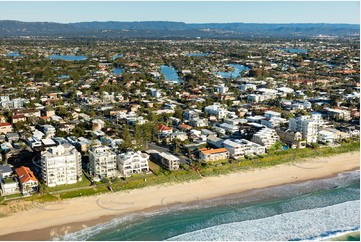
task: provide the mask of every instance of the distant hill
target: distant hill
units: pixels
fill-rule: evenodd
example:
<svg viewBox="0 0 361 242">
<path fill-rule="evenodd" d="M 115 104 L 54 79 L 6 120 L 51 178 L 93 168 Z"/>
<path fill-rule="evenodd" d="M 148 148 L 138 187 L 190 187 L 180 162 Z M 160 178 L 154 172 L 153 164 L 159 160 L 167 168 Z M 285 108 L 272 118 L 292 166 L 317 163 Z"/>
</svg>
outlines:
<svg viewBox="0 0 361 242">
<path fill-rule="evenodd" d="M 159 21 L 121 22 L 112 21 L 106 22 L 83 22 L 66 24 L 47 22 L 24 22 L 8 20 L 0 21 L 0 37 L 36 36 L 45 37 L 80 37 L 113 38 L 119 37 L 130 38 L 189 38 L 199 37 L 208 38 L 228 38 L 251 37 L 310 37 L 320 35 L 326 35 L 342 37 L 351 36 L 359 36 L 360 32 L 360 25 L 356 24 L 266 24 L 244 23 L 218 23 L 188 24 L 181 22 Z"/>
</svg>

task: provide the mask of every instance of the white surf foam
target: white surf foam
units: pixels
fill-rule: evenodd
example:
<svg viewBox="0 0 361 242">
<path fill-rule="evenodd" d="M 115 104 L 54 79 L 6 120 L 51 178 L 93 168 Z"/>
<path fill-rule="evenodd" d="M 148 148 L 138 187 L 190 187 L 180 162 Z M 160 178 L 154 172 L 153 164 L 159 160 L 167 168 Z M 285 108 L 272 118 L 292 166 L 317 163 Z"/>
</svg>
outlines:
<svg viewBox="0 0 361 242">
<path fill-rule="evenodd" d="M 224 224 L 188 233 L 183 234 L 173 237 L 167 240 L 194 241 L 202 241 L 227 240 L 233 241 L 240 240 L 257 241 L 262 240 L 266 241 L 287 240 L 307 240 L 315 238 L 323 234 L 335 231 L 349 231 L 359 227 L 360 223 L 359 212 L 360 214 L 360 200 L 356 200 L 325 207 L 291 212 L 260 219 Z"/>
</svg>

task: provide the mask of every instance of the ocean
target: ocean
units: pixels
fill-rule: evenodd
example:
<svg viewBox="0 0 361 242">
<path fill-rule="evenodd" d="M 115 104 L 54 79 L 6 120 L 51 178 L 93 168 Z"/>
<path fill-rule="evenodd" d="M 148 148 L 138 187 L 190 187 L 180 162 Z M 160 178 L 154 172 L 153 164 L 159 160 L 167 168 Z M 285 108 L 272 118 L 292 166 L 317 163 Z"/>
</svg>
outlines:
<svg viewBox="0 0 361 242">
<path fill-rule="evenodd" d="M 100 240 L 104 241 L 113 240 L 134 240 L 138 241 L 151 240 L 209 241 L 220 240 L 284 241 L 325 240 L 351 232 L 360 230 L 360 171 L 351 171 L 339 174 L 335 177 L 255 190 L 249 192 L 203 201 L 197 201 L 191 204 L 172 206 L 165 206 L 156 212 L 146 212 L 130 214 L 114 219 L 109 222 L 66 235 L 56 240 Z"/>
</svg>

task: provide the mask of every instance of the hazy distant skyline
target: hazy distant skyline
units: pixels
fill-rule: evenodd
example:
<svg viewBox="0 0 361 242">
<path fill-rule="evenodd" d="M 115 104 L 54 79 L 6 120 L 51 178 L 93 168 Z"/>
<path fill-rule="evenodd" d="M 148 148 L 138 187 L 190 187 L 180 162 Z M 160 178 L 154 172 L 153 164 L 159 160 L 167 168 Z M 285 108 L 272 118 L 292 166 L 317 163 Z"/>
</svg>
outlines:
<svg viewBox="0 0 361 242">
<path fill-rule="evenodd" d="M 228 23 L 233 22 L 256 23 L 339 23 L 360 24 L 360 1 L 305 1 L 301 2 L 291 1 L 200 1 L 185 1 L 181 2 L 171 1 L 134 1 L 130 2 L 122 1 L 112 1 L 108 2 L 92 1 L 62 1 L 42 1 L 38 2 L 32 1 L 0 1 L 0 20 L 16 20 L 28 22 L 53 22 L 66 23 L 90 21 L 173 21 L 189 23 Z"/>
</svg>

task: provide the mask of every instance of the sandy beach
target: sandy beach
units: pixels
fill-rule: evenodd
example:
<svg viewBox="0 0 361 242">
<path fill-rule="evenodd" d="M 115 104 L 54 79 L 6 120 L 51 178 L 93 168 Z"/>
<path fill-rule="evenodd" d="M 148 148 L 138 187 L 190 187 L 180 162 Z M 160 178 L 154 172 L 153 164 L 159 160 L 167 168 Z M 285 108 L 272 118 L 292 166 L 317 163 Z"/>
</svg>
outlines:
<svg viewBox="0 0 361 242">
<path fill-rule="evenodd" d="M 184 183 L 162 185 L 133 190 L 126 192 L 108 193 L 95 196 L 70 199 L 47 205 L 39 205 L 35 208 L 0 218 L 0 240 L 48 240 L 55 236 L 107 221 L 113 217 L 147 209 L 154 209 L 179 203 L 184 203 L 223 196 L 231 194 L 240 193 L 256 189 L 334 176 L 342 172 L 360 169 L 360 152 L 353 152 L 334 156 L 309 159 L 303 161 L 280 165 L 268 168 L 244 172 L 240 172 L 218 177 L 207 177 L 200 180 Z"/>
</svg>

